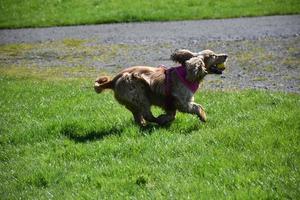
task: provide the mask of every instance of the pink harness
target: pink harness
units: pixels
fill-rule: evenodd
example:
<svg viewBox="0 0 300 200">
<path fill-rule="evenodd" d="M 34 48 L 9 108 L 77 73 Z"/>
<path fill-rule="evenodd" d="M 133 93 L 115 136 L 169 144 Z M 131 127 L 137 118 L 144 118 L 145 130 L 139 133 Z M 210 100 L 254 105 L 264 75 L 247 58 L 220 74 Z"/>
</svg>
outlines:
<svg viewBox="0 0 300 200">
<path fill-rule="evenodd" d="M 170 73 L 175 70 L 176 73 L 182 83 L 193 93 L 195 93 L 199 87 L 199 82 L 190 82 L 190 81 L 186 79 L 187 71 L 186 73 L 186 68 L 183 66 L 177 66 L 179 67 L 174 67 L 166 69 L 166 95 L 170 95 L 171 86 Z M 165 68 L 164 65 L 163 67 Z"/>
<path fill-rule="evenodd" d="M 163 65 L 161 65 L 162 68 L 166 69 L 165 72 L 166 79 L 165 80 L 166 87 L 165 88 L 165 93 L 167 97 L 166 102 L 166 106 L 169 108 L 173 107 L 172 106 L 173 98 L 171 94 L 171 89 L 172 85 L 171 80 L 170 73 L 174 71 L 174 69 L 176 73 L 182 83 L 193 93 L 195 93 L 199 87 L 199 82 L 191 82 L 186 79 L 186 76 L 187 74 L 185 66 L 179 66 L 175 67 L 167 68 Z"/>
</svg>

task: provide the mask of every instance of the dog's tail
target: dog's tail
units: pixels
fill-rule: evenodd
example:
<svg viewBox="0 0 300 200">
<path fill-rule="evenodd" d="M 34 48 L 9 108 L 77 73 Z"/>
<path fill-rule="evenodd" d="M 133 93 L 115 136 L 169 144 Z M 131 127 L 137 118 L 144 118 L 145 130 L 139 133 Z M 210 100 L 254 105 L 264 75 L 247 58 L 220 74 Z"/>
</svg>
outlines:
<svg viewBox="0 0 300 200">
<path fill-rule="evenodd" d="M 112 81 L 111 77 L 107 76 L 102 76 L 98 78 L 97 78 L 94 85 L 94 90 L 95 88 L 96 93 L 100 93 L 105 89 L 113 89 L 114 85 L 113 80 Z"/>
</svg>

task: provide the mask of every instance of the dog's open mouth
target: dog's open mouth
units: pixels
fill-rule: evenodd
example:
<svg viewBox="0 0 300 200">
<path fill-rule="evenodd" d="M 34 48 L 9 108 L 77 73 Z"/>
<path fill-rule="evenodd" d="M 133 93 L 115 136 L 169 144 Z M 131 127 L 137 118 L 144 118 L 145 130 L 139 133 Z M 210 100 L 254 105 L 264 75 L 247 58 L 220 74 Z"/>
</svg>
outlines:
<svg viewBox="0 0 300 200">
<path fill-rule="evenodd" d="M 219 74 L 223 74 L 221 73 L 225 70 L 226 66 L 225 68 L 225 62 L 222 63 L 221 63 L 211 66 L 210 69 L 211 73 Z"/>
</svg>

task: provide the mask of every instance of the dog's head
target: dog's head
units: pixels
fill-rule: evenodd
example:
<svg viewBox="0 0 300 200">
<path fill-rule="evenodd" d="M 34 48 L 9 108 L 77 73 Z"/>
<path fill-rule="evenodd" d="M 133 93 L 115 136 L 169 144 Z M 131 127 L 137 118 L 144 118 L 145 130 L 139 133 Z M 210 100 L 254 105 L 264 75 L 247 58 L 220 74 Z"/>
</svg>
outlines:
<svg viewBox="0 0 300 200">
<path fill-rule="evenodd" d="M 203 60 L 200 56 L 196 56 L 198 57 L 193 57 L 186 61 L 185 64 L 186 70 L 187 72 L 186 79 L 192 82 L 199 81 L 203 79 L 208 73 L 207 69 L 205 68 L 205 64 Z"/>
<path fill-rule="evenodd" d="M 225 69 L 225 63 L 227 59 L 228 56 L 225 54 L 217 54 L 210 50 L 205 50 L 198 53 L 198 57 L 200 57 L 202 58 L 204 63 L 205 63 L 205 67 L 208 73 L 212 74 L 222 74 L 222 73 Z"/>
<path fill-rule="evenodd" d="M 228 56 L 225 54 L 217 54 L 210 50 L 205 50 L 198 53 L 194 53 L 188 50 L 184 49 L 179 49 L 181 50 L 175 50 L 175 52 L 171 55 L 171 59 L 176 62 L 178 62 L 183 65 L 192 70 L 193 66 L 195 67 L 194 72 L 196 69 L 200 69 L 204 72 L 202 73 L 218 74 L 222 74 L 222 73 L 225 69 L 225 63 L 227 59 Z M 200 64 L 203 68 L 199 68 Z M 200 71 L 198 74 L 201 73 Z"/>
</svg>

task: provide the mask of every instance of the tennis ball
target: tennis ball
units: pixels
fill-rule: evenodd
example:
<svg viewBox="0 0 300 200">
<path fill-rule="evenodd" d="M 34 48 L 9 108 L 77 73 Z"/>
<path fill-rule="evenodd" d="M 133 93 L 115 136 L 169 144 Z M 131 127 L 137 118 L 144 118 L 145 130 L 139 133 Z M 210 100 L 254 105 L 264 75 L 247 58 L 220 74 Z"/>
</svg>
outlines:
<svg viewBox="0 0 300 200">
<path fill-rule="evenodd" d="M 224 70 L 225 68 L 225 63 L 220 63 L 222 64 L 217 64 L 217 68 L 221 70 Z"/>
</svg>

